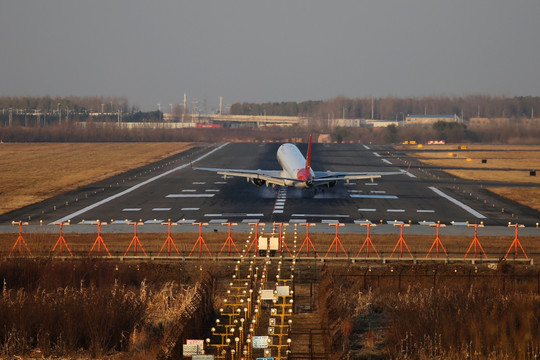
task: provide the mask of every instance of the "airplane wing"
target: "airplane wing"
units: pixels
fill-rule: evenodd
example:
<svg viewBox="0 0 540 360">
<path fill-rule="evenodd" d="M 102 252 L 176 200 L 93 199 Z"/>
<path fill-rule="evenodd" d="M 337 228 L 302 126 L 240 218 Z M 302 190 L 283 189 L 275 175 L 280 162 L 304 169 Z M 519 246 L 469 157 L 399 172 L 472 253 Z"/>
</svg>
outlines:
<svg viewBox="0 0 540 360">
<path fill-rule="evenodd" d="M 264 180 L 264 183 L 271 185 L 273 184 L 283 186 L 293 183 L 298 183 L 302 182 L 301 180 L 282 176 L 282 171 L 276 170 L 253 170 L 233 169 L 211 168 L 203 168 L 195 167 L 192 169 L 196 170 L 211 171 L 223 176 L 225 180 L 228 177 L 243 177 L 250 181 L 255 182 L 260 181 L 258 185 L 262 185 Z"/>
<path fill-rule="evenodd" d="M 348 182 L 352 180 L 370 179 L 381 178 L 382 176 L 403 174 L 403 171 L 395 172 L 333 172 L 329 171 L 323 172 L 319 171 L 315 173 L 316 177 L 313 180 L 314 183 L 321 182 L 325 182 L 344 181 Z"/>
</svg>

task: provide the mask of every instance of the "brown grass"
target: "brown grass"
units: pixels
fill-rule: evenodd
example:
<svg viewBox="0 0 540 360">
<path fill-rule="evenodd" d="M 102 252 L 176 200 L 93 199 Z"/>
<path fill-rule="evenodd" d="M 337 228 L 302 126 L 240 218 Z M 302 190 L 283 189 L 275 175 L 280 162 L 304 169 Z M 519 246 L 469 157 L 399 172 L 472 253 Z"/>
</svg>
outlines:
<svg viewBox="0 0 540 360">
<path fill-rule="evenodd" d="M 514 267 L 503 263 L 498 269 L 489 269 L 479 266 L 395 266 L 371 268 L 367 271 L 362 268 L 346 268 L 330 267 L 322 276 L 319 294 L 322 308 L 327 315 L 327 323 L 331 330 L 336 329 L 332 351 L 341 354 L 339 358 L 448 359 L 537 359 L 539 352 L 539 320 L 538 273 L 531 269 Z M 349 335 L 349 327 L 343 327 L 352 317 L 353 331 Z"/>
<path fill-rule="evenodd" d="M 1 143 L 0 148 L 0 214 L 7 212 L 112 176 L 165 158 L 193 147 L 194 143 L 17 143 Z"/>
<path fill-rule="evenodd" d="M 441 168 L 448 173 L 459 178 L 478 181 L 495 181 L 521 183 L 540 184 L 540 176 L 530 176 L 530 170 L 540 170 L 540 146 L 511 145 L 468 145 L 466 150 L 458 150 L 458 145 L 446 145 L 442 147 L 436 146 L 426 146 L 418 151 L 409 153 L 410 156 L 415 156 L 423 163 Z M 540 191 L 536 188 L 523 187 L 519 188 L 502 188 L 490 187 L 490 191 L 537 210 L 540 210 Z M 446 151 L 429 151 L 442 149 Z M 444 169 L 454 167 L 459 169 Z M 481 162 L 487 160 L 486 164 Z"/>
</svg>

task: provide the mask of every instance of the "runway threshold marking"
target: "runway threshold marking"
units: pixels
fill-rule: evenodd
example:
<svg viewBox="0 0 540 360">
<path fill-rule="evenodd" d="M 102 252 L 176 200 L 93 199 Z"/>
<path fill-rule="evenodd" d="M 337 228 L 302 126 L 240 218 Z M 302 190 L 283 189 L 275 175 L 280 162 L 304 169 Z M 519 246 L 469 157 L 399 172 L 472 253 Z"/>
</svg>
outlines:
<svg viewBox="0 0 540 360">
<path fill-rule="evenodd" d="M 274 207 L 272 213 L 275 214 L 281 214 L 284 212 L 284 208 L 286 200 L 287 192 L 287 187 L 281 187 L 279 190 L 277 198 L 275 202 Z"/>
<path fill-rule="evenodd" d="M 348 218 L 351 216 L 349 215 L 341 215 L 323 214 L 293 214 L 290 216 L 295 217 L 317 217 L 340 218 Z"/>
<path fill-rule="evenodd" d="M 95 203 L 77 211 L 73 213 L 63 217 L 53 222 L 53 223 L 64 222 L 69 220 L 75 217 L 85 213 L 99 206 L 114 200 L 139 188 L 152 182 L 184 168 L 188 167 L 192 164 L 201 160 L 220 150 L 224 147 L 230 143 L 224 143 L 216 148 L 188 163 L 181 165 L 149 179 L 144 181 L 116 194 Z"/>
<path fill-rule="evenodd" d="M 465 210 L 466 211 L 477 218 L 484 219 L 487 217 L 473 209 L 469 206 L 450 196 L 435 187 L 431 186 L 428 188 L 430 189 L 440 196 L 446 199 Z"/>
<path fill-rule="evenodd" d="M 208 194 L 205 194 L 187 193 L 185 194 L 170 194 L 165 197 L 168 198 L 190 198 L 207 197 L 207 198 L 216 196 L 212 193 Z"/>
<path fill-rule="evenodd" d="M 392 195 L 381 195 L 369 194 L 371 195 L 365 194 L 350 194 L 351 199 L 352 198 L 369 199 L 398 199 L 398 196 Z"/>
</svg>

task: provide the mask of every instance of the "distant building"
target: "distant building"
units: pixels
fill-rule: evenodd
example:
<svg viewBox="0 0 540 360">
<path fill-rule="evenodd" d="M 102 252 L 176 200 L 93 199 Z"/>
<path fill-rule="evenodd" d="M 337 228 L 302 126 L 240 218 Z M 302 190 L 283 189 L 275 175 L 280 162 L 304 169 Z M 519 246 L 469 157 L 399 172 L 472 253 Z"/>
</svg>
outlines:
<svg viewBox="0 0 540 360">
<path fill-rule="evenodd" d="M 333 119 L 329 120 L 329 127 L 333 128 L 336 127 L 360 127 L 361 125 L 361 120 L 359 119 L 346 119 L 340 118 L 338 119 Z"/>
<path fill-rule="evenodd" d="M 461 122 L 461 118 L 455 114 L 453 115 L 407 115 L 405 119 L 405 125 L 430 125 L 440 121 L 445 122 Z"/>
<path fill-rule="evenodd" d="M 393 120 L 379 120 L 369 119 L 366 119 L 362 120 L 362 126 L 369 127 L 387 127 L 391 125 L 398 126 L 401 124 L 397 121 Z"/>
</svg>

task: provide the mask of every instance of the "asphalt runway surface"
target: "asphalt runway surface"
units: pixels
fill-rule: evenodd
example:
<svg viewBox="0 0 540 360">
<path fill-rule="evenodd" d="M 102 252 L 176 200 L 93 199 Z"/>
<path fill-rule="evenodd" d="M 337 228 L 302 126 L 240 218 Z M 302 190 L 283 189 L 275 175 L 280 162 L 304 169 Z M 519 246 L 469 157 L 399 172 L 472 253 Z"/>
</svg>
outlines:
<svg viewBox="0 0 540 360">
<path fill-rule="evenodd" d="M 0 231 L 12 231 L 12 221 L 26 221 L 32 226 L 50 226 L 54 223 L 70 221 L 72 225 L 70 231 L 86 232 L 89 224 L 97 220 L 123 226 L 126 233 L 132 230 L 125 227 L 126 220 L 143 222 L 150 226 L 142 231 L 155 231 L 157 225 L 169 221 L 186 225 L 202 221 L 217 231 L 227 231 L 221 223 L 232 222 L 248 226 L 256 222 L 315 223 L 319 230 L 332 231 L 333 227 L 326 225 L 337 222 L 349 224 L 370 222 L 390 226 L 396 223 L 410 223 L 420 231 L 437 222 L 455 227 L 482 222 L 487 225 L 506 227 L 509 222 L 524 224 L 528 227 L 536 227 L 540 217 L 538 212 L 493 194 L 484 188 L 493 184 L 457 179 L 432 166 L 424 165 L 390 146 L 354 144 L 313 144 L 312 167 L 318 171 L 403 171 L 403 174 L 387 176 L 369 181 L 352 181 L 316 193 L 292 188 L 257 186 L 241 178 L 226 178 L 211 172 L 193 170 L 190 165 L 204 167 L 247 169 L 280 169 L 276 156 L 279 143 L 225 143 L 198 147 L 170 158 L 13 212 L 0 216 Z M 306 154 L 307 144 L 298 144 L 302 153 Z M 191 231 L 196 231 L 195 226 L 183 226 Z"/>
</svg>

